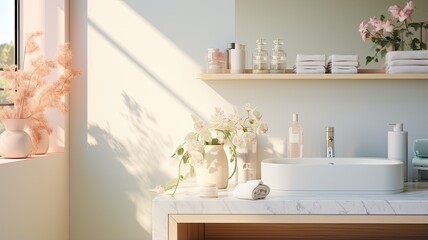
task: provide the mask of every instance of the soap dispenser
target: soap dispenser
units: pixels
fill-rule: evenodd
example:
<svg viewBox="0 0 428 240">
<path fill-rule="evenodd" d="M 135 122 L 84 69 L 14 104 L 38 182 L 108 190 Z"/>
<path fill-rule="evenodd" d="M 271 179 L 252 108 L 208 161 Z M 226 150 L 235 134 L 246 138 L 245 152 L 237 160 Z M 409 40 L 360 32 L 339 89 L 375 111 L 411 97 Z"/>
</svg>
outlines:
<svg viewBox="0 0 428 240">
<path fill-rule="evenodd" d="M 252 57 L 253 63 L 253 73 L 268 73 L 269 69 L 268 62 L 268 52 L 265 50 L 264 45 L 266 44 L 265 39 L 260 39 L 256 41 L 257 45 L 257 46 L 253 54 L 253 59 Z"/>
<path fill-rule="evenodd" d="M 403 177 L 404 181 L 407 181 L 407 172 L 408 150 L 408 132 L 403 130 L 403 124 L 401 123 L 396 123 L 392 124 L 388 124 L 393 127 L 392 131 L 388 131 L 388 159 L 393 159 L 398 160 L 403 162 Z"/>
</svg>

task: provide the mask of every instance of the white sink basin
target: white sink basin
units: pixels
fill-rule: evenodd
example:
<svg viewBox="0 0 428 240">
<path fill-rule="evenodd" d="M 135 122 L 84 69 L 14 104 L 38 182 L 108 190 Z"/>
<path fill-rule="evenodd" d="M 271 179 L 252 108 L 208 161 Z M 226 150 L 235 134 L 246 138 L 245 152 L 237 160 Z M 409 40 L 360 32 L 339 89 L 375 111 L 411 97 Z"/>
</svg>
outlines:
<svg viewBox="0 0 428 240">
<path fill-rule="evenodd" d="M 296 192 L 307 192 L 320 191 L 324 192 L 375 193 L 397 193 L 403 191 L 403 162 L 396 160 L 391 160 L 379 158 L 299 158 L 295 159 L 291 158 L 270 158 L 262 161 L 261 166 L 261 180 L 273 190 Z"/>
</svg>

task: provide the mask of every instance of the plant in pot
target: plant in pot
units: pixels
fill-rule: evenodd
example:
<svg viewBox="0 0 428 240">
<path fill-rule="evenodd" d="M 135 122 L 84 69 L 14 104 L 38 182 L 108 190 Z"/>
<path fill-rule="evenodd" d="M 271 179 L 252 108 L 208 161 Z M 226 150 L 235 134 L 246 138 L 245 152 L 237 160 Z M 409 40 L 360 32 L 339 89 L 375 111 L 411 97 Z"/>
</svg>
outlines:
<svg viewBox="0 0 428 240">
<path fill-rule="evenodd" d="M 49 125 L 44 111 L 48 108 L 58 108 L 63 111 L 67 111 L 67 107 L 64 101 L 64 95 L 70 91 L 71 80 L 75 77 L 79 75 L 79 71 L 72 67 L 72 54 L 68 42 L 58 47 L 55 59 L 47 59 L 38 53 L 40 48 L 35 40 L 43 34 L 40 32 L 35 32 L 26 36 L 26 43 L 23 50 L 24 54 L 20 70 L 16 65 L 7 65 L 3 67 L 4 71 L 0 73 L 2 78 L 7 82 L 3 89 L 7 92 L 7 99 L 15 105 L 11 106 L 5 106 L 0 111 L 0 119 L 5 124 L 6 130 L 0 137 L 0 154 L 5 157 L 18 158 L 23 158 L 28 156 L 31 152 L 44 154 L 44 152 L 38 152 L 39 143 L 46 140 L 46 136 L 53 132 Z M 27 125 L 32 140 L 28 141 L 29 137 L 22 135 L 16 140 L 8 129 L 9 125 L 14 125 L 17 121 L 21 127 Z M 14 154 L 12 149 L 7 148 L 23 144 L 25 147 L 20 154 Z M 46 80 L 52 73 L 55 69 L 59 71 L 59 76 L 53 81 Z M 30 61 L 26 62 L 26 57 L 32 57 Z M 17 126 L 9 126 L 14 130 Z M 30 150 L 27 149 L 30 142 Z M 48 151 L 45 146 L 44 151 Z"/>
<path fill-rule="evenodd" d="M 428 47 L 426 45 L 422 40 L 422 33 L 425 22 L 412 22 L 411 16 L 415 10 L 415 4 L 410 0 L 403 9 L 397 5 L 393 5 L 388 8 L 388 11 L 391 17 L 388 18 L 381 14 L 379 18 L 374 16 L 368 20 L 370 21 L 364 20 L 359 24 L 359 32 L 364 42 L 370 41 L 374 44 L 370 51 L 374 51 L 374 55 L 366 57 L 366 65 L 372 61 L 379 62 L 379 59 L 383 59 L 389 51 L 418 50 L 424 50 Z"/>
<path fill-rule="evenodd" d="M 174 196 L 180 183 L 191 177 L 196 176 L 198 185 L 215 184 L 219 189 L 226 188 L 228 184 L 228 180 L 236 173 L 237 167 L 237 148 L 245 147 L 247 143 L 253 142 L 257 133 L 265 134 L 268 129 L 267 124 L 261 120 L 261 114 L 248 104 L 244 108 L 247 114 L 244 118 L 236 109 L 233 114 L 226 115 L 222 109 L 216 108 L 208 124 L 196 115 L 192 114 L 194 129 L 186 135 L 185 140 L 182 144 L 178 146 L 172 155 L 172 159 L 179 162 L 178 171 L 178 177 L 169 181 L 167 184 L 159 186 L 154 190 L 158 192 L 171 191 Z M 230 149 L 229 160 L 233 165 L 234 169 L 229 177 L 227 157 L 224 148 Z M 256 114 L 259 118 L 251 118 L 249 111 Z"/>
</svg>

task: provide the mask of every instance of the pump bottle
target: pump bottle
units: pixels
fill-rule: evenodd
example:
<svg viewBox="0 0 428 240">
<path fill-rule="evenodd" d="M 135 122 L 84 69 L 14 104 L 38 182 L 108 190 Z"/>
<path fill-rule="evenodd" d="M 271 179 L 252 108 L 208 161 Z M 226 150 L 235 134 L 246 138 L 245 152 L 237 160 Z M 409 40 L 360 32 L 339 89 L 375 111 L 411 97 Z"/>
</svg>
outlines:
<svg viewBox="0 0 428 240">
<path fill-rule="evenodd" d="M 393 127 L 392 131 L 388 131 L 388 159 L 393 159 L 398 160 L 403 162 L 403 177 L 404 181 L 407 181 L 407 177 L 408 147 L 408 132 L 403 130 L 403 124 L 401 123 L 396 123 L 392 124 L 388 124 Z"/>
<path fill-rule="evenodd" d="M 302 158 L 303 156 L 303 133 L 302 128 L 299 122 L 298 121 L 298 114 L 294 113 L 293 116 L 293 121 L 291 126 L 289 127 L 288 131 L 288 135 L 287 154 L 288 158 Z"/>
</svg>

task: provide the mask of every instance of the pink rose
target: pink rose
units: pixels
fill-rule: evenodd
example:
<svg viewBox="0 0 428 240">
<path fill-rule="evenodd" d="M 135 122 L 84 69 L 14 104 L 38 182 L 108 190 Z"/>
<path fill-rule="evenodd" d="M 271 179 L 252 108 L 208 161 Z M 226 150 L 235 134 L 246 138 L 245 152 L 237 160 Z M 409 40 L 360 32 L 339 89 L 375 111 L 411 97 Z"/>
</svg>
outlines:
<svg viewBox="0 0 428 240">
<path fill-rule="evenodd" d="M 399 15 L 401 9 L 400 8 L 398 5 L 393 5 L 389 7 L 388 11 L 390 12 L 392 19 L 396 19 L 400 17 L 400 13 Z"/>
<path fill-rule="evenodd" d="M 383 26 L 382 26 L 386 33 L 387 32 L 392 33 L 394 29 L 394 28 L 393 24 L 392 26 L 389 20 L 387 20 L 384 24 L 383 22 Z"/>
<path fill-rule="evenodd" d="M 368 25 L 364 19 L 360 24 L 359 27 L 359 32 L 362 33 L 366 31 L 368 26 Z"/>
<path fill-rule="evenodd" d="M 399 14 L 399 18 L 398 18 L 400 22 L 402 22 L 407 19 L 410 18 L 411 15 L 414 11 L 415 7 L 413 2 L 412 1 L 408 1 L 410 2 L 407 2 L 405 7 L 401 10 L 400 10 Z"/>
<path fill-rule="evenodd" d="M 375 17 L 371 18 L 370 17 L 369 24 L 370 24 L 375 28 L 375 32 L 377 32 L 381 30 L 382 28 L 383 22 Z"/>
<path fill-rule="evenodd" d="M 361 36 L 363 41 L 366 42 L 369 37 L 369 33 L 367 29 L 368 28 L 368 24 L 367 22 L 363 20 L 360 24 L 359 27 L 359 32 Z"/>
<path fill-rule="evenodd" d="M 368 22 L 370 24 L 373 26 L 375 26 L 376 22 L 378 21 L 377 17 L 373 16 L 375 17 L 370 18 Z"/>
<path fill-rule="evenodd" d="M 367 41 L 369 38 L 369 34 L 367 30 L 365 32 L 361 32 L 360 34 L 362 38 L 363 41 L 366 42 L 367 42 Z"/>
</svg>

